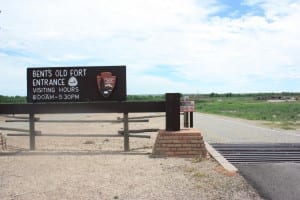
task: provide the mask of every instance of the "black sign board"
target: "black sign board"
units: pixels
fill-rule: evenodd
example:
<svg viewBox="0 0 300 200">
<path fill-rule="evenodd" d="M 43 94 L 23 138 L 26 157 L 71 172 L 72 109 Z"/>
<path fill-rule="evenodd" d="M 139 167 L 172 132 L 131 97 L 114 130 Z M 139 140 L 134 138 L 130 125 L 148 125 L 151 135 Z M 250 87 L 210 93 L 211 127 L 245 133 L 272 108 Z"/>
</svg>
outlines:
<svg viewBox="0 0 300 200">
<path fill-rule="evenodd" d="M 37 102 L 78 102 L 101 101 L 111 100 L 116 101 L 122 101 L 126 100 L 126 66 L 107 66 L 103 67 L 59 67 L 37 68 L 27 68 L 27 101 L 32 103 Z"/>
</svg>

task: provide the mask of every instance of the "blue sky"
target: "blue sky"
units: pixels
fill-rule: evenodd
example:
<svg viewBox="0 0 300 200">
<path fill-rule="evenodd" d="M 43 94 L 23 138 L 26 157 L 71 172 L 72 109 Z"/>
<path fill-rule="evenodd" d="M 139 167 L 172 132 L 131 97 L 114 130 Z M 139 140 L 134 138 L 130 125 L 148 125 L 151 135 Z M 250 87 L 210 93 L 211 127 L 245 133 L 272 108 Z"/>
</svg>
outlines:
<svg viewBox="0 0 300 200">
<path fill-rule="evenodd" d="M 94 66 L 127 65 L 127 94 L 159 94 L 169 92 L 194 93 L 205 93 L 216 92 L 220 93 L 277 92 L 287 91 L 300 93 L 300 0 L 244 0 L 239 1 L 223 0 L 163 0 L 92 0 L 88 1 L 80 0 L 28 0 L 24 1 L 14 0 L 0 0 L 0 95 L 26 95 L 26 67 L 65 66 Z"/>
</svg>

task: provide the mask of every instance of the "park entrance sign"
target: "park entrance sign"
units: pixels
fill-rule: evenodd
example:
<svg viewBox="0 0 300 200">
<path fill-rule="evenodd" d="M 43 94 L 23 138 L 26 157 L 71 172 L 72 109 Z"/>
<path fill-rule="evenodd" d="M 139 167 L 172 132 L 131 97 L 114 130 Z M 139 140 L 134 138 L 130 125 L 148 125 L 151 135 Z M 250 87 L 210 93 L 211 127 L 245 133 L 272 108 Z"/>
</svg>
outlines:
<svg viewBox="0 0 300 200">
<path fill-rule="evenodd" d="M 80 137 L 87 136 L 80 134 L 73 134 L 69 135 L 63 134 L 38 134 L 35 130 L 35 123 L 40 122 L 34 115 L 39 114 L 82 113 L 123 113 L 124 133 L 124 151 L 129 151 L 129 137 L 130 137 L 128 125 L 129 121 L 128 117 L 129 113 L 166 112 L 166 119 L 165 124 L 167 132 L 180 131 L 180 93 L 167 93 L 165 97 L 165 101 L 145 102 L 126 102 L 126 66 L 106 66 L 104 67 L 62 67 L 30 68 L 27 69 L 27 99 L 29 103 L 17 104 L 0 104 L 0 114 L 29 114 L 29 118 L 21 119 L 24 122 L 29 122 L 29 130 L 19 129 L 13 129 L 14 131 L 25 132 L 29 132 L 29 134 L 18 134 L 14 136 L 29 136 L 30 151 L 35 149 L 35 136 L 51 136 L 64 137 L 69 136 Z M 51 122 L 63 123 L 63 121 L 67 123 L 79 123 L 78 121 L 66 120 L 55 120 Z M 10 128 L 6 128 L 0 127 L 0 130 L 13 130 Z M 99 135 L 94 135 L 87 135 L 92 137 Z"/>
<path fill-rule="evenodd" d="M 59 67 L 37 68 L 27 68 L 27 101 L 31 103 L 46 102 L 81 102 L 104 101 L 110 100 L 117 101 L 126 101 L 126 66 L 105 66 L 103 67 Z"/>
</svg>

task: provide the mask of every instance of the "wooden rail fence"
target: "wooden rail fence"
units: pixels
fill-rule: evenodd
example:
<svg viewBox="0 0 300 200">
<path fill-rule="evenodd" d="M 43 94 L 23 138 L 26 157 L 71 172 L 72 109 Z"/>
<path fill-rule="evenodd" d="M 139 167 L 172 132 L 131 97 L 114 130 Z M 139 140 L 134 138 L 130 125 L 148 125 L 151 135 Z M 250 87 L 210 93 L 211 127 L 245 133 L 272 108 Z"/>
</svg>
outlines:
<svg viewBox="0 0 300 200">
<path fill-rule="evenodd" d="M 180 130 L 180 93 L 167 93 L 165 97 L 165 101 L 155 102 L 128 102 L 124 101 L 118 102 L 98 102 L 76 103 L 37 103 L 15 104 L 0 104 L 0 114 L 27 114 L 29 115 L 28 119 L 21 118 L 20 120 L 24 120 L 29 123 L 29 140 L 30 150 L 35 150 L 35 137 L 39 135 L 35 129 L 35 123 L 39 121 L 39 119 L 35 118 L 35 114 L 50 114 L 73 113 L 123 113 L 124 132 L 123 136 L 124 138 L 124 151 L 129 151 L 129 131 L 128 124 L 129 122 L 137 119 L 128 119 L 128 113 L 166 112 L 166 131 L 176 131 Z M 73 133 L 72 137 L 83 136 L 74 134 Z M 59 121 L 52 121 L 56 123 L 59 123 Z M 55 136 L 53 135 L 49 134 L 46 136 Z M 56 136 L 63 136 L 62 134 Z M 23 132 L 27 132 L 24 129 Z"/>
</svg>

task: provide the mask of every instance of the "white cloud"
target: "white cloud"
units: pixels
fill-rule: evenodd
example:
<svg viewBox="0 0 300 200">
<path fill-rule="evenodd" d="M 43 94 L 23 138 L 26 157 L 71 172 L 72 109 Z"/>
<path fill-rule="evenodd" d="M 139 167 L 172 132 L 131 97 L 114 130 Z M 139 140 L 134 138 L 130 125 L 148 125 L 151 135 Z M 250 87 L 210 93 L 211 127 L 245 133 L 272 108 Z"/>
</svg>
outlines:
<svg viewBox="0 0 300 200">
<path fill-rule="evenodd" d="M 188 87 L 189 92 L 214 90 L 219 87 L 226 92 L 238 91 L 237 84 L 241 87 L 251 85 L 256 78 L 284 80 L 300 78 L 300 59 L 297 54 L 300 48 L 300 1 L 246 0 L 245 4 L 259 6 L 264 10 L 265 15 L 255 16 L 246 13 L 239 18 L 221 17 L 216 14 L 225 7 L 214 0 L 209 1 L 177 0 L 160 1 L 156 0 L 129 0 L 125 1 L 117 0 L 72 1 L 68 0 L 36 1 L 38 0 L 22 1 L 11 0 L 2 4 L 0 18 L 0 70 L 5 71 L 2 67 L 25 70 L 27 66 L 88 65 L 128 65 L 128 77 L 139 77 L 139 81 L 147 80 L 142 88 L 149 88 L 149 93 L 156 93 L 162 90 L 158 85 L 165 85 L 168 90 L 174 89 L 184 93 Z M 165 66 L 172 66 L 177 76 L 181 76 L 183 80 L 173 81 L 169 74 L 157 76 L 145 73 L 155 66 Z M 139 89 L 137 82 L 128 79 L 130 87 L 129 91 L 145 91 Z M 209 83 L 219 83 L 215 87 L 207 89 L 201 87 L 202 81 Z M 11 81 L 7 77 L 13 77 L 13 71 L 7 71 L 11 75 L 5 76 L 1 75 L 1 84 Z M 157 87 L 152 87 L 152 80 L 158 82 Z M 300 90 L 299 86 L 294 86 L 294 90 Z"/>
</svg>

